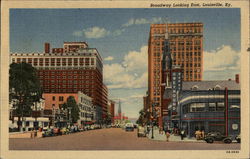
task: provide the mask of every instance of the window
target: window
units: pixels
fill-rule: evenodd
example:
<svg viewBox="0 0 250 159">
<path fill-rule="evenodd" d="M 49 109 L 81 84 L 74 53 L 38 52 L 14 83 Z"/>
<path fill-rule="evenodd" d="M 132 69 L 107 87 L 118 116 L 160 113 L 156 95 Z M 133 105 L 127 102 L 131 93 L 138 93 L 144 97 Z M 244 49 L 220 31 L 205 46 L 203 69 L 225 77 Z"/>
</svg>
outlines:
<svg viewBox="0 0 250 159">
<path fill-rule="evenodd" d="M 192 87 L 192 90 L 198 90 L 198 86 L 196 85 Z"/>
<path fill-rule="evenodd" d="M 208 103 L 209 111 L 216 111 L 216 103 Z"/>
<path fill-rule="evenodd" d="M 205 111 L 205 103 L 194 103 L 190 104 L 190 112 L 200 112 Z"/>
<path fill-rule="evenodd" d="M 63 96 L 59 96 L 59 101 L 63 101 L 64 97 L 63 99 Z"/>
<path fill-rule="evenodd" d="M 217 104 L 217 111 L 224 111 L 224 103 L 222 102 L 218 103 Z"/>
<path fill-rule="evenodd" d="M 55 96 L 52 96 L 52 100 L 55 101 Z"/>
<path fill-rule="evenodd" d="M 216 90 L 220 90 L 221 88 L 221 86 L 217 85 L 216 85 L 214 89 Z"/>
</svg>

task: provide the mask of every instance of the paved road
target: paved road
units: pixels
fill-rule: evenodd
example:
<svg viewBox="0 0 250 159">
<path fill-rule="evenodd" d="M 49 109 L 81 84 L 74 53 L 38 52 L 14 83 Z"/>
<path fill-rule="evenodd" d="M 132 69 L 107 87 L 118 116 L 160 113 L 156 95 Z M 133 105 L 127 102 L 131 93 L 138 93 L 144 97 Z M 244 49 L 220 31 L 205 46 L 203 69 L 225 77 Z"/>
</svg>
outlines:
<svg viewBox="0 0 250 159">
<path fill-rule="evenodd" d="M 150 140 L 147 138 L 137 138 L 136 131 L 132 132 L 126 132 L 119 128 L 110 128 L 108 129 L 103 129 L 87 131 L 78 133 L 60 136 L 54 137 L 41 138 L 31 139 L 22 139 L 18 138 L 14 139 L 9 139 L 9 146 L 10 150 L 226 150 L 230 149 L 231 150 L 240 149 L 240 144 L 236 143 L 227 144 L 221 143 L 217 143 L 209 144 L 205 143 L 187 142 L 176 142 L 154 141 Z"/>
</svg>

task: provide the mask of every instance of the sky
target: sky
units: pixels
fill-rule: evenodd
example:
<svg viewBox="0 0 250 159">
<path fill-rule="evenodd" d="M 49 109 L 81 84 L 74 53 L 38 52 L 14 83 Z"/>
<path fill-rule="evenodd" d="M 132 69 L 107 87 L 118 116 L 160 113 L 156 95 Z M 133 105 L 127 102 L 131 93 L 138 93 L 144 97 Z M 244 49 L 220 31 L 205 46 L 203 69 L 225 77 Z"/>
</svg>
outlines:
<svg viewBox="0 0 250 159">
<path fill-rule="evenodd" d="M 103 59 L 104 67 L 104 83 L 109 87 L 109 98 L 114 100 L 121 99 L 122 111 L 127 116 L 131 118 L 137 118 L 139 114 L 139 110 L 143 109 L 143 99 L 142 97 L 146 95 L 148 75 L 147 70 L 147 45 L 149 34 L 150 24 L 155 23 L 202 22 L 204 25 L 204 73 L 203 80 L 226 80 L 234 77 L 235 73 L 240 73 L 240 46 L 241 42 L 240 33 L 240 9 L 236 8 L 160 8 L 107 9 L 102 8 L 98 9 L 10 9 L 10 52 L 29 52 L 44 52 L 44 43 L 49 42 L 52 48 L 58 48 L 63 47 L 63 41 L 84 41 L 88 43 L 89 47 L 97 49 Z M 116 104 L 116 113 L 118 108 Z"/>
</svg>

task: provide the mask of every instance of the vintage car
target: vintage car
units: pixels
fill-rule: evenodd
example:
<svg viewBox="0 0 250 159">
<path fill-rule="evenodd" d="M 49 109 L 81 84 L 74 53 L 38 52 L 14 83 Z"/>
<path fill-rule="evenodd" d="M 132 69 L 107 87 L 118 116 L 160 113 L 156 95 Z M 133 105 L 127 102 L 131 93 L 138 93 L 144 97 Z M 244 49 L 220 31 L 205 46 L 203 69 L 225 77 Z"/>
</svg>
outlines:
<svg viewBox="0 0 250 159">
<path fill-rule="evenodd" d="M 241 135 L 239 135 L 241 134 L 237 135 L 235 139 L 236 139 L 237 143 L 241 143 Z"/>
<path fill-rule="evenodd" d="M 42 133 L 42 137 L 47 137 L 54 136 L 53 129 L 49 128 L 47 129 L 43 129 Z"/>
<path fill-rule="evenodd" d="M 125 126 L 125 131 L 134 131 L 134 127 L 133 123 L 126 123 Z"/>
<path fill-rule="evenodd" d="M 207 143 L 213 143 L 215 141 L 223 141 L 224 143 L 228 143 L 228 144 L 232 142 L 232 138 L 231 136 L 227 136 L 223 135 L 219 132 L 211 132 L 207 134 L 204 139 Z"/>
</svg>

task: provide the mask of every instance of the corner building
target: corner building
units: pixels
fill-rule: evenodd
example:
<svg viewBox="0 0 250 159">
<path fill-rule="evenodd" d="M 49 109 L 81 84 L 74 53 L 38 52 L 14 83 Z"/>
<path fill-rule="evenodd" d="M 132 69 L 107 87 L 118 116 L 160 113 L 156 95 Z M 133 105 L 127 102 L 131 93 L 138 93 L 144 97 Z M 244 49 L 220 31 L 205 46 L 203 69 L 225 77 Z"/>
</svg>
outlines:
<svg viewBox="0 0 250 159">
<path fill-rule="evenodd" d="M 162 73 L 162 64 L 164 49 L 164 41 L 167 36 L 170 46 L 170 50 L 172 59 L 172 65 L 180 66 L 183 71 L 183 81 L 202 81 L 203 63 L 203 23 L 175 23 L 173 24 L 151 24 L 149 37 L 148 44 L 148 81 L 149 103 L 149 108 L 152 113 L 152 104 L 157 107 L 161 107 L 162 100 L 164 89 L 162 86 L 161 88 L 163 76 Z M 162 115 L 160 112 L 160 118 Z"/>
<path fill-rule="evenodd" d="M 44 93 L 76 93 L 80 91 L 93 99 L 93 104 L 101 109 L 107 110 L 105 103 L 103 95 L 103 68 L 102 59 L 97 49 L 93 48 L 80 48 L 77 52 L 65 53 L 53 53 L 12 53 L 10 59 L 12 63 L 17 63 L 24 62 L 29 63 L 38 70 L 38 76 L 40 80 Z"/>
</svg>

